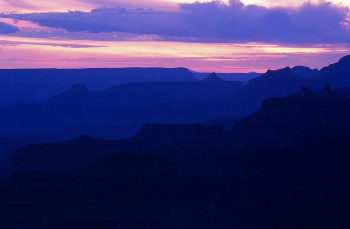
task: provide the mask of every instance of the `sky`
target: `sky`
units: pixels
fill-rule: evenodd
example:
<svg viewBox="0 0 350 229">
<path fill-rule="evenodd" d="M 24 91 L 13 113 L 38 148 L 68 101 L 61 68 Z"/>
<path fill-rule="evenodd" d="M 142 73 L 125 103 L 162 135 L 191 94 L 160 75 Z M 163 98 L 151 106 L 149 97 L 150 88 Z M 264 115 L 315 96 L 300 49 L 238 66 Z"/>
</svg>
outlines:
<svg viewBox="0 0 350 229">
<path fill-rule="evenodd" d="M 0 68 L 82 68 L 105 67 L 186 67 L 199 72 L 264 72 L 268 69 L 276 69 L 288 66 L 304 65 L 314 68 L 321 68 L 340 59 L 342 56 L 350 54 L 350 0 L 311 0 L 247 0 L 209 1 L 175 0 L 59 0 L 0 0 Z"/>
</svg>

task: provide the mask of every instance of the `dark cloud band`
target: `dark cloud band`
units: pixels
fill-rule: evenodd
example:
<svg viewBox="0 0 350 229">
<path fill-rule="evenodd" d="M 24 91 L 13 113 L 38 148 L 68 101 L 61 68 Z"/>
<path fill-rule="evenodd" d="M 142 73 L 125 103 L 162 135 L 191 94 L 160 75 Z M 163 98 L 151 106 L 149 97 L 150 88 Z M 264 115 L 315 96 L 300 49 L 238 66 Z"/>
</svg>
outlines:
<svg viewBox="0 0 350 229">
<path fill-rule="evenodd" d="M 154 34 L 162 36 L 171 36 L 176 40 L 185 38 L 191 40 L 211 41 L 218 42 L 222 41 L 233 42 L 263 42 L 318 43 L 350 43 L 350 26 L 346 19 L 350 9 L 325 2 L 317 4 L 307 3 L 297 8 L 267 8 L 255 5 L 245 5 L 238 0 L 231 0 L 228 5 L 218 1 L 206 3 L 180 4 L 180 11 L 174 12 L 119 8 L 99 8 L 89 12 L 45 13 L 3 15 L 2 16 L 16 19 L 32 21 L 40 25 L 55 28 L 62 28 L 72 32 L 85 31 L 93 33 L 108 32 L 125 32 L 139 34 Z"/>
</svg>

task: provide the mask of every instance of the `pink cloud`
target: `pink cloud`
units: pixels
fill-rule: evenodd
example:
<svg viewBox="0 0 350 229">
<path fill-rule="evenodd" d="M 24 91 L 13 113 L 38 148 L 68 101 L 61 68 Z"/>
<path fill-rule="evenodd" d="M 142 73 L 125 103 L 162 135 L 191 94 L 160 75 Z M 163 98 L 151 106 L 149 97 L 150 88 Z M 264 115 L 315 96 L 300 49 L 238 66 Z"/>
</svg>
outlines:
<svg viewBox="0 0 350 229">
<path fill-rule="evenodd" d="M 2 36 L 0 39 L 1 48 L 0 53 L 0 68 L 60 68 L 121 67 L 186 67 L 197 71 L 208 72 L 250 72 L 252 71 L 263 72 L 268 69 L 275 69 L 284 67 L 287 65 L 307 65 L 313 68 L 319 68 L 329 63 L 333 62 L 350 52 L 350 47 L 343 45 L 333 45 L 323 46 L 316 45 L 308 47 L 297 47 L 273 45 L 269 44 L 231 44 L 195 43 L 156 41 L 120 41 L 56 40 L 48 39 L 8 37 Z"/>
<path fill-rule="evenodd" d="M 307 4 L 298 8 L 267 8 L 255 6 L 245 6 L 237 1 L 232 1 L 231 5 L 213 3 L 181 5 L 181 11 L 159 11 L 112 8 L 102 8 L 89 12 L 50 13 L 44 14 L 23 14 L 5 15 L 0 22 L 21 29 L 14 35 L 0 36 L 0 68 L 75 68 L 98 67 L 187 67 L 197 71 L 238 72 L 248 72 L 252 71 L 263 72 L 267 69 L 275 69 L 291 65 L 307 65 L 313 68 L 319 68 L 338 59 L 350 51 L 348 43 L 350 36 L 346 16 L 349 11 L 345 8 L 324 3 L 315 5 Z M 60 10 L 70 6 L 82 9 L 107 4 L 111 1 L 62 1 L 60 6 L 50 1 L 41 5 L 34 0 L 31 5 L 25 5 L 26 1 L 13 1 L 13 6 L 40 11 L 50 9 Z M 243 26 L 251 24 L 258 27 L 249 31 Z M 237 19 L 241 23 L 231 29 L 230 25 Z M 119 19 L 118 11 L 123 11 L 124 17 Z M 127 1 L 121 2 L 116 3 L 128 5 Z M 11 3 L 2 1 L 0 5 Z M 135 1 L 131 4 L 138 4 L 141 2 Z M 146 4 L 155 5 L 152 1 Z M 125 26 L 122 30 L 117 26 Z M 280 30 L 286 26 L 286 31 Z M 264 15 L 263 20 L 259 16 Z"/>
</svg>

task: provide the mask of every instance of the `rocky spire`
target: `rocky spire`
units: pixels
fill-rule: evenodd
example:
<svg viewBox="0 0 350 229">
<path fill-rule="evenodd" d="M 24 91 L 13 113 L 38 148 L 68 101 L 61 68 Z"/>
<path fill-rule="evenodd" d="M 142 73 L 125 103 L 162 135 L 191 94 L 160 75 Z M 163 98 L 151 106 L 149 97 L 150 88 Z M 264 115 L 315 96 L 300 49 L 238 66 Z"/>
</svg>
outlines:
<svg viewBox="0 0 350 229">
<path fill-rule="evenodd" d="M 203 80 L 203 81 L 210 82 L 221 82 L 225 80 L 223 80 L 219 77 L 218 76 L 214 71 L 213 73 L 211 73 L 208 77 Z"/>
<path fill-rule="evenodd" d="M 329 83 L 326 83 L 324 88 L 319 92 L 320 95 L 327 96 L 335 96 L 335 95 L 331 89 L 331 87 Z"/>
</svg>

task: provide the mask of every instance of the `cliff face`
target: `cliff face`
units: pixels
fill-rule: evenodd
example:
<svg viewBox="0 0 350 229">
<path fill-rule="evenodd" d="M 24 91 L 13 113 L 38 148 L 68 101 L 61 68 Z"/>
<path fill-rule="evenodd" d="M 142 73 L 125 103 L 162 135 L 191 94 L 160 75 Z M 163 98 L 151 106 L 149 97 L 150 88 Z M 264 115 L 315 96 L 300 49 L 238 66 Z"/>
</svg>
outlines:
<svg viewBox="0 0 350 229">
<path fill-rule="evenodd" d="M 313 92 L 308 88 L 304 88 L 298 93 L 289 96 L 269 99 L 264 101 L 260 110 L 237 123 L 235 133 L 238 139 L 248 145 L 254 146 L 269 145 L 274 146 L 297 145 L 316 145 L 334 141 L 337 136 L 348 136 L 350 132 L 350 125 L 349 121 L 350 113 L 350 100 L 344 97 L 334 95 L 328 85 L 324 89 L 318 92 Z"/>
</svg>

